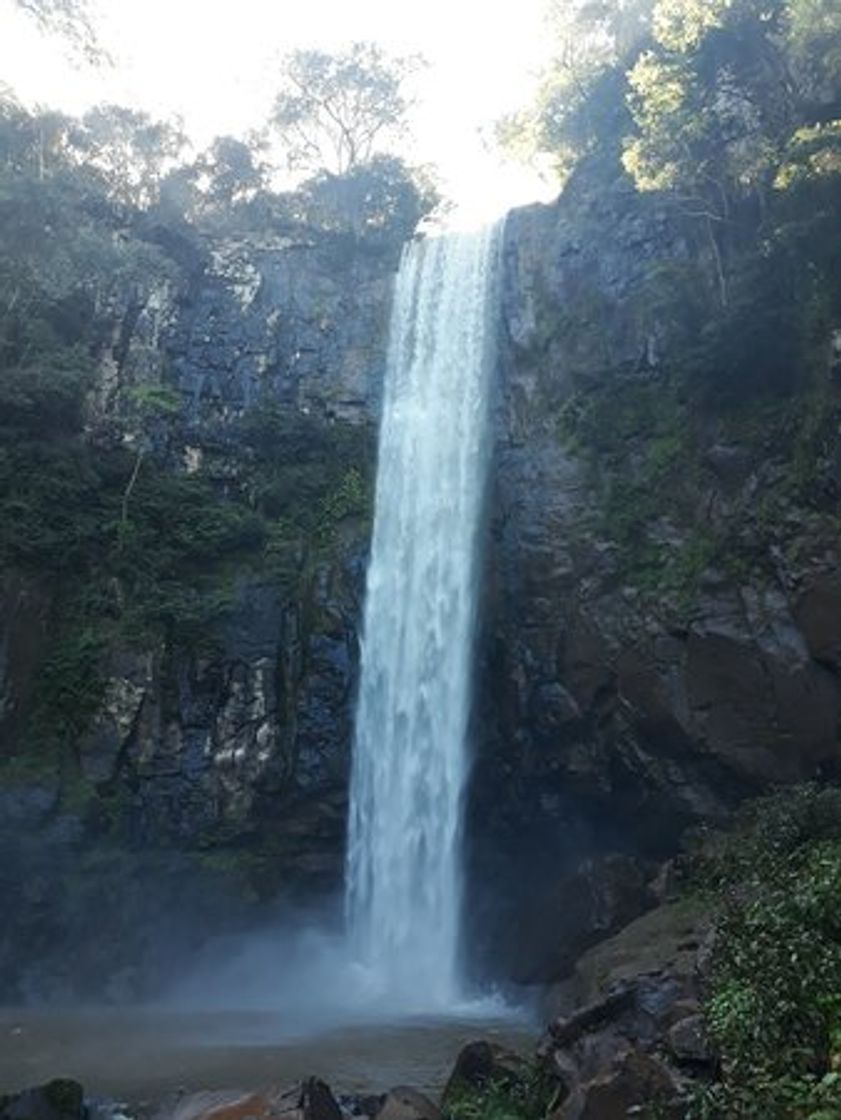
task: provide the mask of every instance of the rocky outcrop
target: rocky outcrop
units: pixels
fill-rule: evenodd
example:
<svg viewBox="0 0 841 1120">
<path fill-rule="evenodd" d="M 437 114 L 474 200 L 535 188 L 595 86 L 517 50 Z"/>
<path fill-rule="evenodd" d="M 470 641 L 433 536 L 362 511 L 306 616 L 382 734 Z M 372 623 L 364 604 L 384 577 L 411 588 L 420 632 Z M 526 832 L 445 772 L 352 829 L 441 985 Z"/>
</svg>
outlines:
<svg viewBox="0 0 841 1120">
<path fill-rule="evenodd" d="M 392 274 L 397 265 L 394 253 L 371 252 L 364 245 L 306 230 L 297 236 L 269 236 L 222 240 L 212 246 L 205 269 L 192 285 L 167 337 L 166 348 L 188 405 L 190 421 L 206 429 L 267 396 L 291 409 L 359 423 L 372 416 L 382 384 Z"/>
<path fill-rule="evenodd" d="M 584 955 L 577 963 L 571 978 L 554 993 L 555 1002 L 565 1010 L 552 1019 L 538 1049 L 538 1060 L 546 1076 L 558 1083 L 561 1105 L 554 1114 L 556 1120 L 577 1120 L 627 1116 L 635 1108 L 658 1106 L 663 1114 L 676 1117 L 685 1115 L 685 1103 L 698 1077 L 711 1077 L 717 1063 L 705 1037 L 700 1002 L 711 937 L 708 921 L 696 903 L 684 901 L 662 905 Z"/>
<path fill-rule="evenodd" d="M 679 269 L 699 252 L 690 229 L 657 201 L 620 182 L 593 190 L 589 171 L 573 181 L 559 204 L 513 212 L 506 230 L 497 454 L 493 482 L 471 819 L 475 936 L 488 955 L 518 979 L 549 980 L 566 974 L 577 951 L 651 905 L 638 884 L 652 861 L 670 854 L 688 823 L 722 819 L 740 799 L 777 784 L 794 782 L 837 770 L 841 683 L 838 674 L 838 552 L 816 513 L 780 496 L 794 491 L 780 448 L 754 442 L 700 406 L 693 430 L 660 424 L 656 450 L 675 466 L 650 476 L 663 493 L 622 509 L 623 487 L 645 485 L 651 408 L 666 409 L 668 363 L 679 353 L 675 324 L 645 297 L 656 269 Z M 588 408 L 589 395 L 600 403 L 595 424 L 616 424 L 619 433 L 601 459 L 564 434 L 570 412 Z M 617 897 L 596 904 L 590 897 L 604 894 L 603 868 L 623 859 L 636 864 Z M 831 493 L 840 449 L 822 442 L 815 493 Z M 768 495 L 779 511 L 769 527 Z M 627 556 L 629 540 L 640 556 Z"/>
<path fill-rule="evenodd" d="M 381 1106 L 374 1114 L 375 1120 L 442 1120 L 442 1112 L 427 1096 L 410 1086 L 398 1086 L 389 1091 L 386 1095 Z"/>
<path fill-rule="evenodd" d="M 161 631 L 125 639 L 105 633 L 96 668 L 102 680 L 97 708 L 62 760 L 42 747 L 33 714 L 34 691 L 61 622 L 52 606 L 52 583 L 8 572 L 0 596 L 0 799 L 7 808 L 0 821 L 0 862 L 6 918 L 0 938 L 0 992 L 13 1001 L 83 990 L 123 999 L 155 989 L 200 940 L 262 920 L 272 905 L 336 892 L 341 879 L 352 710 L 358 659 L 358 630 L 369 526 L 364 517 L 345 517 L 310 552 L 301 548 L 285 562 L 292 579 L 246 565 L 228 577 L 223 610 L 201 640 L 184 642 Z M 164 383 L 182 405 L 144 433 L 177 470 L 191 471 L 208 455 L 214 456 L 213 479 L 220 493 L 242 468 L 238 424 L 251 406 L 269 401 L 288 419 L 365 432 L 360 443 L 370 441 L 382 378 L 395 247 L 370 248 L 315 231 L 227 239 L 179 252 L 179 266 L 144 292 L 127 292 L 123 306 L 105 308 L 99 382 L 89 404 L 91 439 L 117 441 L 127 392 Z"/>
<path fill-rule="evenodd" d="M 74 1081 L 66 1079 L 58 1079 L 41 1086 L 8 1096 L 0 1096 L 0 1120 L 84 1120 L 86 1113 L 82 1086 Z"/>
<path fill-rule="evenodd" d="M 329 1086 L 318 1078 L 310 1077 L 300 1084 L 265 1089 L 259 1092 L 246 1092 L 234 1090 L 204 1091 L 188 1094 L 172 1106 L 164 1106 L 156 1116 L 156 1120 L 342 1120 L 343 1115 Z"/>
<path fill-rule="evenodd" d="M 642 915 L 656 901 L 651 876 L 688 824 L 720 819 L 747 794 L 837 769 L 837 731 L 841 709 L 841 580 L 836 534 L 793 498 L 775 507 L 771 533 L 764 497 L 790 492 L 783 459 L 706 415 L 696 427 L 691 471 L 675 450 L 687 433 L 678 428 L 658 437 L 674 472 L 655 476 L 664 496 L 639 516 L 647 579 L 639 580 L 605 516 L 605 500 L 623 481 L 644 478 L 642 436 L 623 414 L 623 447 L 596 467 L 562 431 L 569 410 L 585 397 L 644 389 L 655 400 L 675 346 L 674 323 L 658 303 L 641 299 L 653 269 L 690 263 L 700 251 L 691 227 L 623 181 L 599 185 L 581 174 L 557 205 L 519 210 L 509 217 L 504 247 L 495 459 L 491 487 L 473 735 L 475 762 L 468 814 L 470 940 L 478 967 L 528 984 L 567 977 L 580 953 Z M 197 937 L 258 921 L 272 902 L 335 892 L 342 868 L 349 752 L 368 523 L 352 516 L 320 547 L 291 556 L 292 581 L 244 563 L 229 574 L 227 607 L 202 642 L 184 643 L 163 632 L 108 639 L 101 659 L 102 697 L 60 763 L 27 739 L 34 689 L 56 632 L 51 581 L 7 572 L 0 596 L 0 760 L 0 875 L 11 918 L 0 932 L 0 991 L 11 1000 L 90 986 L 123 997 L 153 989 Z M 88 424 L 92 436 L 137 450 L 148 440 L 158 456 L 189 475 L 202 465 L 219 495 L 238 480 L 237 442 L 244 413 L 268 400 L 287 418 L 315 418 L 335 435 L 374 427 L 384 366 L 390 285 L 398 250 L 297 228 L 169 247 L 174 269 L 146 292 L 126 292 L 121 306 L 105 309 L 99 382 L 90 398 Z M 122 431 L 116 413 L 127 388 L 164 383 L 176 392 L 177 412 L 142 433 Z M 829 503 L 841 490 L 841 446 L 829 436 L 815 450 L 815 492 Z M 728 565 L 712 561 L 707 536 L 735 541 Z M 826 344 L 829 396 L 837 395 L 838 339 Z M 84 948 L 71 958 L 58 946 L 62 936 Z M 179 935 L 157 938 L 163 915 Z"/>
</svg>

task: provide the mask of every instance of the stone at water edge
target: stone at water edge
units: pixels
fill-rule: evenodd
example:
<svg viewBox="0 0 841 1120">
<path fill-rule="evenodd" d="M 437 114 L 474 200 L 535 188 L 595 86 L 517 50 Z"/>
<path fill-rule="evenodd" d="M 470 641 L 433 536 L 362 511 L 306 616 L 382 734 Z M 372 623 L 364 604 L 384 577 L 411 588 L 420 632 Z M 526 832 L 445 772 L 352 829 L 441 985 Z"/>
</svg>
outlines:
<svg viewBox="0 0 841 1120">
<path fill-rule="evenodd" d="M 181 1099 L 172 1107 L 161 1110 L 154 1120 L 343 1120 L 342 1113 L 329 1087 L 317 1078 L 312 1077 L 297 1085 L 271 1088 L 255 1092 L 236 1090 L 208 1091 L 193 1093 Z"/>
<path fill-rule="evenodd" d="M 0 1120 L 84 1120 L 86 1113 L 83 1088 L 78 1082 L 68 1079 L 56 1079 L 43 1085 L 5 1096 L 0 1095 Z"/>
<path fill-rule="evenodd" d="M 676 1119 L 683 1115 L 681 1104 L 676 1100 L 677 1088 L 675 1082 L 663 1065 L 639 1049 L 631 1048 L 616 1062 L 611 1070 L 578 1087 L 553 1115 L 551 1120 L 627 1120 L 627 1116 L 635 1114 L 631 1110 L 643 1106 L 656 1106 L 661 1110 L 656 1114 Z"/>
<path fill-rule="evenodd" d="M 460 1052 L 446 1085 L 442 1098 L 444 1106 L 463 1093 L 483 1089 L 492 1084 L 510 1087 L 525 1083 L 529 1073 L 529 1063 L 518 1054 L 497 1044 L 484 1041 L 475 1041 L 464 1046 Z"/>
<path fill-rule="evenodd" d="M 409 1086 L 399 1086 L 392 1089 L 386 1096 L 380 1109 L 376 1112 L 374 1120 L 442 1120 L 442 1114 L 439 1108 L 424 1094 Z"/>
</svg>

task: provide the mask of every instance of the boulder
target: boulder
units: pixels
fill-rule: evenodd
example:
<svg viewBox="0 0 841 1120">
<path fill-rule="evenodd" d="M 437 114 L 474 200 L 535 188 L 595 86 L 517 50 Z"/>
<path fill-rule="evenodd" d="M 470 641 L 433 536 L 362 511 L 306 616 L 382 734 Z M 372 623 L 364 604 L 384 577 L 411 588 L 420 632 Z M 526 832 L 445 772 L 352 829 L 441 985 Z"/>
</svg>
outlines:
<svg viewBox="0 0 841 1120">
<path fill-rule="evenodd" d="M 409 1086 L 399 1086 L 392 1089 L 386 1096 L 381 1107 L 375 1114 L 375 1120 L 442 1120 L 441 1110 L 424 1094 Z"/>
<path fill-rule="evenodd" d="M 208 1091 L 194 1093 L 180 1099 L 175 1105 L 158 1113 L 154 1120 L 342 1120 L 342 1112 L 329 1087 L 317 1078 L 310 1078 L 300 1084 L 289 1087 L 276 1087 L 257 1092 L 229 1091 Z"/>
<path fill-rule="evenodd" d="M 513 1087 L 525 1080 L 529 1070 L 529 1063 L 518 1054 L 500 1045 L 483 1041 L 477 1041 L 468 1044 L 461 1050 L 446 1085 L 442 1099 L 444 1105 L 466 1092 L 481 1090 L 492 1084 Z"/>
<path fill-rule="evenodd" d="M 620 853 L 608 853 L 583 859 L 572 869 L 559 877 L 546 891 L 535 895 L 521 913 L 516 942 L 516 953 L 522 963 L 514 968 L 516 981 L 524 983 L 550 982 L 564 976 L 570 971 L 575 960 L 587 947 L 620 929 L 649 908 L 653 901 L 643 869 L 637 861 Z"/>
<path fill-rule="evenodd" d="M 677 1093 L 677 1085 L 664 1065 L 649 1055 L 636 1048 L 630 1048 L 611 1070 L 579 1086 L 554 1114 L 552 1120 L 627 1120 L 633 1109 L 643 1106 L 660 1106 L 657 1115 L 671 1115 L 663 1110 L 673 1107 Z"/>
<path fill-rule="evenodd" d="M 0 1097 L 0 1120 L 84 1120 L 86 1113 L 83 1088 L 78 1082 L 66 1079 L 56 1079 L 42 1086 L 28 1089 L 16 1094 Z"/>
<path fill-rule="evenodd" d="M 573 976 L 554 997 L 562 1013 L 554 1018 L 539 1044 L 537 1056 L 542 1073 L 560 1087 L 559 1103 L 552 1120 L 622 1120 L 637 1107 L 656 1105 L 658 1117 L 684 1116 L 680 1090 L 688 1077 L 709 1073 L 715 1065 L 715 1057 L 706 1038 L 699 1000 L 704 975 L 706 951 L 711 941 L 709 916 L 695 900 L 662 904 L 603 943 L 592 948 L 577 962 Z"/>
<path fill-rule="evenodd" d="M 707 1038 L 703 1014 L 695 1013 L 680 1019 L 668 1030 L 667 1036 L 668 1048 L 675 1062 L 679 1065 L 706 1067 L 714 1064 L 714 1056 Z"/>
<path fill-rule="evenodd" d="M 548 1033 L 552 1044 L 559 1047 L 567 1047 L 579 1040 L 583 1035 L 592 1033 L 630 1009 L 634 1001 L 635 991 L 632 985 L 623 983 L 603 998 L 585 1005 L 566 1018 L 560 1018 L 549 1024 Z"/>
</svg>

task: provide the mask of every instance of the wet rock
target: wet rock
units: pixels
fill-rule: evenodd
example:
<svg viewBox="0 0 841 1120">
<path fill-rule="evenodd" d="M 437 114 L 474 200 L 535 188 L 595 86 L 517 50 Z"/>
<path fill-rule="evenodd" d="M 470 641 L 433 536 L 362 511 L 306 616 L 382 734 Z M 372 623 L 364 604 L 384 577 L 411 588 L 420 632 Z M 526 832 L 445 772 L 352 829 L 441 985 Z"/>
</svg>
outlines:
<svg viewBox="0 0 841 1120">
<path fill-rule="evenodd" d="M 695 1014 L 679 1018 L 666 1034 L 667 1046 L 677 1065 L 699 1068 L 711 1068 L 717 1062 L 708 1039 L 703 1017 L 698 1010 Z"/>
<path fill-rule="evenodd" d="M 623 983 L 601 999 L 585 1005 L 566 1018 L 556 1020 L 549 1025 L 548 1032 L 553 1046 L 564 1048 L 578 1041 L 583 1035 L 592 1033 L 624 1013 L 632 1007 L 636 993 L 632 985 Z"/>
<path fill-rule="evenodd" d="M 381 1107 L 375 1114 L 376 1120 L 441 1120 L 442 1115 L 440 1109 L 425 1095 L 412 1087 L 404 1086 L 398 1086 L 389 1091 L 384 1100 Z"/>
<path fill-rule="evenodd" d="M 555 995 L 564 1012 L 551 1022 L 538 1047 L 538 1062 L 546 1075 L 562 1087 L 563 1104 L 554 1114 L 555 1120 L 608 1120 L 633 1114 L 636 1107 L 658 1105 L 658 1115 L 681 1117 L 684 1113 L 682 1095 L 687 1077 L 707 1073 L 716 1062 L 704 1035 L 699 999 L 703 982 L 703 956 L 710 937 L 710 920 L 698 903 L 665 903 L 584 954 L 576 964 L 573 977 Z"/>
<path fill-rule="evenodd" d="M 838 770 L 836 730 L 841 712 L 841 595 L 836 541 L 813 508 L 785 495 L 792 465 L 697 405 L 697 456 L 665 483 L 682 497 L 677 506 L 664 495 L 663 512 L 630 506 L 637 544 L 622 543 L 621 510 L 605 500 L 641 476 L 650 442 L 632 414 L 617 413 L 625 446 L 617 462 L 593 443 L 591 459 L 565 433 L 570 416 L 587 415 L 588 395 L 657 390 L 659 372 L 679 346 L 671 319 L 637 315 L 629 293 L 645 289 L 653 261 L 681 265 L 697 251 L 654 199 L 643 199 L 609 174 L 594 188 L 596 163 L 578 170 L 556 205 L 527 207 L 509 215 L 503 249 L 501 391 L 495 415 L 497 448 L 493 476 L 477 727 L 478 746 L 471 797 L 474 940 L 494 968 L 522 982 L 559 975 L 598 931 L 599 921 L 574 890 L 565 913 L 553 900 L 558 884 L 607 852 L 658 863 L 674 854 L 686 825 L 724 820 L 739 801 L 773 787 Z M 726 566 L 707 565 L 674 589 L 674 570 L 712 542 L 734 542 Z M 826 446 L 815 451 L 822 480 L 813 497 L 837 487 L 839 453 Z M 764 525 L 756 510 L 769 493 L 782 501 L 778 526 Z"/>
<path fill-rule="evenodd" d="M 300 1084 L 288 1087 L 274 1087 L 257 1092 L 227 1091 L 204 1091 L 190 1094 L 157 1114 L 154 1120 L 342 1120 L 342 1113 L 329 1087 L 317 1078 L 310 1078 Z"/>
<path fill-rule="evenodd" d="M 58 1079 L 41 1086 L 8 1096 L 0 1096 L 0 1120 L 84 1120 L 85 1116 L 84 1092 L 81 1085 L 77 1082 L 65 1079 Z"/>
<path fill-rule="evenodd" d="M 810 654 L 815 660 L 830 667 L 835 671 L 841 670 L 841 629 L 838 625 L 838 620 L 841 616 L 841 579 L 835 571 L 813 577 L 797 598 L 794 610 L 795 618 L 808 646 Z"/>
<path fill-rule="evenodd" d="M 105 671 L 106 680 L 102 703 L 90 726 L 81 737 L 78 747 L 82 775 L 92 783 L 103 783 L 114 777 L 120 756 L 137 724 L 141 707 L 153 684 L 154 656 L 151 652 L 116 651 Z"/>
<path fill-rule="evenodd" d="M 572 871 L 560 877 L 550 890 L 533 896 L 521 912 L 515 951 L 520 954 L 522 964 L 514 967 L 513 977 L 521 982 L 551 982 L 568 973 L 574 961 L 586 947 L 626 925 L 651 905 L 653 900 L 647 886 L 644 871 L 636 861 L 624 855 L 611 853 L 582 860 Z"/>
<path fill-rule="evenodd" d="M 328 1085 L 324 1082 L 317 1078 L 311 1077 L 304 1082 L 300 1094 L 298 1106 L 302 1113 L 304 1120 L 342 1120 L 341 1111 Z"/>
<path fill-rule="evenodd" d="M 191 1093 L 156 1114 L 155 1120 L 269 1120 L 274 1117 L 289 1116 L 291 1120 L 297 1107 L 298 1092 L 286 1090 L 281 1091 L 269 1090 L 259 1093 L 220 1090 Z"/>
<path fill-rule="evenodd" d="M 48 643 L 51 594 L 46 581 L 22 576 L 13 572 L 5 572 L 0 579 L 0 759 L 16 753 L 20 748 L 17 739 L 22 719 L 26 718 L 27 705 L 38 678 L 38 671 Z"/>
<path fill-rule="evenodd" d="M 576 963 L 573 974 L 567 986 L 576 1004 L 595 1002 L 621 986 L 647 984 L 651 991 L 674 989 L 675 993 L 671 1002 L 696 998 L 702 977 L 700 962 L 711 935 L 711 918 L 701 903 L 690 900 L 663 904 L 631 923 L 617 934 L 589 950 Z"/>
<path fill-rule="evenodd" d="M 714 1064 L 714 1056 L 707 1039 L 703 1015 L 696 1013 L 680 1019 L 668 1030 L 667 1039 L 670 1052 L 679 1065 L 700 1066 L 710 1066 Z"/>
<path fill-rule="evenodd" d="M 553 1115 L 553 1120 L 626 1120 L 633 1110 L 644 1106 L 666 1108 L 673 1104 L 677 1093 L 677 1085 L 663 1064 L 636 1048 L 629 1048 L 613 1065 L 610 1070 L 577 1087 L 566 1102 Z"/>
<path fill-rule="evenodd" d="M 511 1087 L 522 1082 L 528 1075 L 528 1062 L 518 1054 L 500 1045 L 482 1040 L 467 1044 L 460 1052 L 446 1085 L 442 1098 L 444 1103 L 456 1099 L 466 1092 L 483 1089 L 492 1083 Z"/>
<path fill-rule="evenodd" d="M 345 1117 L 364 1117 L 373 1118 L 381 1108 L 385 1100 L 387 1094 L 341 1094 L 336 1098 Z"/>
</svg>

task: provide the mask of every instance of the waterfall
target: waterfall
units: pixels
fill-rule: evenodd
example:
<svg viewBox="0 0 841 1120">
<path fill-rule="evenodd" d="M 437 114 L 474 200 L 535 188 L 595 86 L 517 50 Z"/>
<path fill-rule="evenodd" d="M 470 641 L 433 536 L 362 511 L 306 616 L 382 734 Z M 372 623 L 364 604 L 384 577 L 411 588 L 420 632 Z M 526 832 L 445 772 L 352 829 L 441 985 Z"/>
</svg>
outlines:
<svg viewBox="0 0 841 1120">
<path fill-rule="evenodd" d="M 477 551 L 489 444 L 489 373 L 493 361 L 500 226 L 413 242 L 405 251 L 395 286 L 381 427 L 372 550 L 368 572 L 351 787 L 346 904 L 352 950 L 380 992 L 401 1007 L 443 1008 L 459 1000 L 459 937 L 461 902 L 461 812 L 468 765 L 466 746 L 478 577 Z"/>
</svg>

